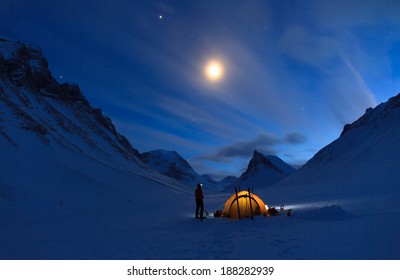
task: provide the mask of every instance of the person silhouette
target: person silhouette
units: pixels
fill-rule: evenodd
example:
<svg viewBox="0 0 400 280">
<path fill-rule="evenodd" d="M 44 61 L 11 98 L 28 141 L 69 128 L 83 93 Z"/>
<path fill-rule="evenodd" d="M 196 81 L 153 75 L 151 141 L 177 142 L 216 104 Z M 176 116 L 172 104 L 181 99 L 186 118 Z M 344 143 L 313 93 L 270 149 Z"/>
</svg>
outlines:
<svg viewBox="0 0 400 280">
<path fill-rule="evenodd" d="M 203 200 L 204 196 L 202 190 L 202 184 L 200 183 L 198 183 L 195 191 L 196 209 L 195 215 L 196 219 L 204 220 L 203 219 L 204 204 Z"/>
</svg>

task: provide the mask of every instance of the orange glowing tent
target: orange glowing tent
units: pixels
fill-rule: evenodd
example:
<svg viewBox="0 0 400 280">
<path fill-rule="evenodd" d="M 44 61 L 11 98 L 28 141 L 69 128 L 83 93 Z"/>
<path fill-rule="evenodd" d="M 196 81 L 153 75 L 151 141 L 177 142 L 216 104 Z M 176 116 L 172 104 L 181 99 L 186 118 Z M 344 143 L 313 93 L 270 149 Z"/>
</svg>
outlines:
<svg viewBox="0 0 400 280">
<path fill-rule="evenodd" d="M 237 192 L 228 199 L 225 203 L 223 213 L 223 217 L 227 217 L 235 219 L 247 218 L 251 218 L 257 215 L 262 215 L 267 216 L 268 214 L 267 210 L 268 206 L 256 195 L 250 192 L 250 190 L 245 190 L 237 193 Z"/>
</svg>

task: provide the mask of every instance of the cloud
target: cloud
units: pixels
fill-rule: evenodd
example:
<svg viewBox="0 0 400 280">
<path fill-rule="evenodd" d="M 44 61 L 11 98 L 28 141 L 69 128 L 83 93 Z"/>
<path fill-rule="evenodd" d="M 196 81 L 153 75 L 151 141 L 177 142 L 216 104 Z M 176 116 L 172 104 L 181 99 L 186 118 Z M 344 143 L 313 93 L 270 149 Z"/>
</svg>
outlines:
<svg viewBox="0 0 400 280">
<path fill-rule="evenodd" d="M 306 142 L 307 140 L 306 136 L 298 132 L 294 132 L 289 134 L 282 138 L 276 136 L 271 134 L 265 134 L 267 133 L 260 134 L 254 139 L 247 141 L 239 141 L 221 148 L 213 155 L 199 157 L 199 159 L 217 162 L 228 162 L 233 159 L 237 158 L 246 159 L 250 158 L 254 151 L 256 150 L 264 154 L 273 155 L 277 154 L 277 147 L 282 144 L 295 145 L 301 144 Z"/>
<path fill-rule="evenodd" d="M 321 69 L 330 59 L 334 58 L 340 48 L 340 43 L 331 37 L 318 34 L 300 26 L 294 25 L 289 25 L 286 29 L 281 38 L 281 44 L 284 52 L 292 57 L 297 59 L 302 62 Z"/>
<path fill-rule="evenodd" d="M 364 113 L 367 108 L 376 106 L 377 104 L 374 95 L 368 86 L 362 74 L 363 71 L 357 68 L 353 62 L 346 56 L 342 53 L 341 58 L 342 64 L 334 69 L 334 75 L 330 75 L 330 78 L 325 80 L 323 84 L 325 91 L 323 93 L 330 112 L 333 114 L 336 122 L 342 126 L 347 123 L 351 123 L 360 117 Z"/>
<path fill-rule="evenodd" d="M 140 150 L 161 148 L 178 150 L 185 158 L 189 158 L 203 170 L 225 170 L 228 161 L 231 169 L 238 170 L 256 149 L 266 154 L 293 155 L 293 160 L 307 158 L 314 154 L 306 148 L 319 149 L 334 139 L 340 132 L 343 124 L 355 120 L 369 107 L 383 100 L 381 94 L 389 95 L 378 81 L 390 78 L 394 61 L 387 49 L 398 39 L 400 2 L 395 0 L 370 1 L 366 0 L 312 1 L 306 4 L 292 2 L 289 9 L 284 1 L 217 1 L 145 1 L 139 5 L 134 1 L 101 2 L 98 6 L 78 0 L 72 5 L 61 2 L 46 4 L 19 6 L 12 1 L 5 1 L 2 30 L 22 30 L 30 36 L 16 36 L 43 48 L 54 73 L 61 73 L 81 86 L 90 101 L 109 115 Z M 218 57 L 225 65 L 225 78 L 218 83 L 211 84 L 204 78 L 203 69 L 207 59 Z M 11 8 L 19 13 L 6 13 Z M 264 130 L 275 134 L 260 134 Z M 392 89 L 400 83 L 395 80 Z"/>
<path fill-rule="evenodd" d="M 301 144 L 306 142 L 307 140 L 306 136 L 300 133 L 296 132 L 295 132 L 287 135 L 285 139 L 287 143 L 292 144 Z"/>
<path fill-rule="evenodd" d="M 279 140 L 275 136 L 268 134 L 259 134 L 256 139 L 249 141 L 242 141 L 234 143 L 221 149 L 216 153 L 216 157 L 221 158 L 230 158 L 239 157 L 246 158 L 253 153 L 254 150 L 258 150 L 261 152 L 268 153 L 268 154 L 272 153 L 274 154 L 275 152 L 272 147 L 279 143 Z"/>
<path fill-rule="evenodd" d="M 360 92 L 363 96 L 364 100 L 365 103 L 371 106 L 375 106 L 378 104 L 377 103 L 373 94 L 369 88 L 368 87 L 364 79 L 361 74 L 350 61 L 351 60 L 347 59 L 345 56 L 341 56 L 344 62 L 353 75 L 355 81 L 360 90 Z"/>
</svg>

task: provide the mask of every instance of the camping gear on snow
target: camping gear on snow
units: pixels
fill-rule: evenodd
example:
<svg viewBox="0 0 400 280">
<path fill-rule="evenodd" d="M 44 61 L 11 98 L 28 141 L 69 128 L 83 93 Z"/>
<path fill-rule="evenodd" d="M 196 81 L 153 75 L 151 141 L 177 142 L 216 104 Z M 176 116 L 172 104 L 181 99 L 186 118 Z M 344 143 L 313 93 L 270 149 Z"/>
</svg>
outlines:
<svg viewBox="0 0 400 280">
<path fill-rule="evenodd" d="M 222 217 L 223 215 L 223 211 L 221 210 L 216 210 L 214 213 L 214 217 Z"/>
<path fill-rule="evenodd" d="M 279 215 L 279 213 L 276 209 L 275 207 L 270 207 L 272 208 L 268 208 L 267 213 L 268 211 L 268 216 L 275 216 Z"/>
<path fill-rule="evenodd" d="M 223 217 L 227 217 L 235 219 L 247 218 L 251 218 L 257 215 L 262 215 L 267 216 L 268 214 L 267 210 L 268 208 L 264 202 L 256 195 L 250 192 L 250 189 L 238 192 L 235 188 L 235 193 L 226 201 L 223 212 Z"/>
<path fill-rule="evenodd" d="M 280 207 L 280 212 L 284 212 L 284 206 L 283 203 Z"/>
<path fill-rule="evenodd" d="M 208 212 L 207 208 L 206 210 L 205 208 L 206 217 L 211 217 L 215 218 L 222 217 L 223 213 L 223 211 L 221 210 L 216 210 L 213 212 Z"/>
</svg>

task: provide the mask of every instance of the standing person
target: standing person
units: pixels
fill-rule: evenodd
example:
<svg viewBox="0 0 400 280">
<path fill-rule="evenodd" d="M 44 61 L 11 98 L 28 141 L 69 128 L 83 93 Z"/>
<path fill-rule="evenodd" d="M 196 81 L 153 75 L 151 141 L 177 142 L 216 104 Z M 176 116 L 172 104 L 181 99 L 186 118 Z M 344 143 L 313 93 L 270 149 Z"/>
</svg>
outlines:
<svg viewBox="0 0 400 280">
<path fill-rule="evenodd" d="M 203 213 L 204 207 L 203 198 L 204 198 L 202 190 L 202 184 L 200 183 L 196 185 L 198 186 L 197 187 L 195 191 L 196 207 L 196 214 L 195 212 L 196 219 L 198 219 L 202 220 L 203 218 Z M 200 214 L 199 212 L 200 210 Z"/>
</svg>

